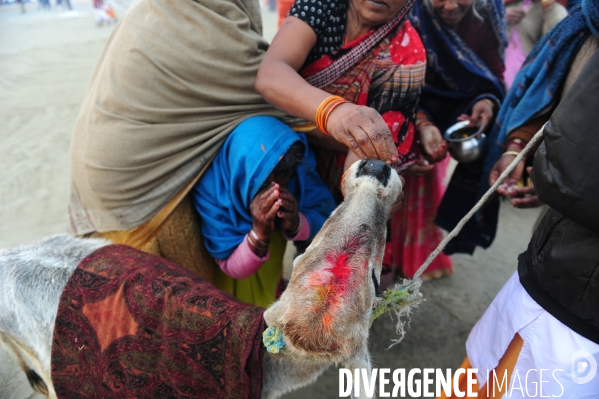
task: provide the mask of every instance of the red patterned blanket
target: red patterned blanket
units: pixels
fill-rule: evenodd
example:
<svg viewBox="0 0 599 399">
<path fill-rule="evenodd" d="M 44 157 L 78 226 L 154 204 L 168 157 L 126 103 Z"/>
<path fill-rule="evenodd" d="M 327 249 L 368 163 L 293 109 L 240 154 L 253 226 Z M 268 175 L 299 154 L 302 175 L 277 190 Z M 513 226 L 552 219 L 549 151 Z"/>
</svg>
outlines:
<svg viewBox="0 0 599 399">
<path fill-rule="evenodd" d="M 241 303 L 177 265 L 159 257 L 143 253 L 127 246 L 111 245 L 98 250 L 83 260 L 70 278 L 61 297 L 53 336 L 52 351 L 52 380 L 59 398 L 259 398 L 261 393 L 262 370 L 260 353 L 262 332 L 264 328 L 263 309 Z"/>
</svg>

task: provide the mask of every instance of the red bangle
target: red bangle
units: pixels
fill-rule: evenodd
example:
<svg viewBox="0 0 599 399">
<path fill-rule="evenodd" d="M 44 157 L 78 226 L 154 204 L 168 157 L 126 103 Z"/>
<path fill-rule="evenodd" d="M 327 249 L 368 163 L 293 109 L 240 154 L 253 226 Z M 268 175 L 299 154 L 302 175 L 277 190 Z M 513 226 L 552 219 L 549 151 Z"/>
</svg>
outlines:
<svg viewBox="0 0 599 399">
<path fill-rule="evenodd" d="M 425 126 L 433 125 L 433 123 L 431 121 L 427 120 L 423 120 L 421 121 L 416 123 L 416 127 L 415 125 L 416 130 L 419 130 L 420 127 Z"/>
<path fill-rule="evenodd" d="M 526 146 L 527 143 L 523 140 L 519 138 L 513 138 L 515 139 L 510 139 L 506 144 L 506 148 L 510 146 L 510 145 L 514 145 L 520 148 L 520 150 L 523 150 Z"/>
</svg>

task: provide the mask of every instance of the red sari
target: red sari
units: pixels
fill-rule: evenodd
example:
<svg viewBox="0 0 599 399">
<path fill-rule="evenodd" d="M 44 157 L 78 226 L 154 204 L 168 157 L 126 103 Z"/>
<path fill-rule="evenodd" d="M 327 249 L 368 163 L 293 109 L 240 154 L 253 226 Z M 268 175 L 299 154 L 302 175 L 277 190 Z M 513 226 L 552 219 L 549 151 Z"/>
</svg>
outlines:
<svg viewBox="0 0 599 399">
<path fill-rule="evenodd" d="M 420 154 L 415 144 L 414 135 L 414 122 L 419 96 L 424 80 L 426 65 L 426 54 L 420 38 L 408 20 L 402 22 L 389 34 L 363 55 L 356 63 L 333 82 L 322 88 L 327 92 L 338 95 L 355 104 L 368 106 L 377 110 L 388 124 L 398 149 L 400 159 L 396 166 L 397 171 L 402 171 L 419 158 Z M 316 147 L 320 172 L 332 190 L 338 203 L 342 198 L 339 188 L 346 153 L 335 152 Z M 299 71 L 309 82 L 311 77 L 322 71 L 335 68 L 335 61 L 359 45 L 377 31 L 373 30 L 340 48 L 337 54 L 323 56 Z"/>
<path fill-rule="evenodd" d="M 395 167 L 400 173 L 422 156 L 414 140 L 414 121 L 419 98 L 424 79 L 426 66 L 426 53 L 420 37 L 409 21 L 401 21 L 384 38 L 363 54 L 359 60 L 332 82 L 322 88 L 329 93 L 340 96 L 356 104 L 372 107 L 378 111 L 386 122 L 397 146 L 400 160 Z M 435 212 L 444 190 L 442 178 L 434 174 L 430 178 L 439 182 L 438 188 L 432 197 L 423 197 L 420 185 L 407 184 L 405 188 L 406 196 L 403 209 L 396 213 L 390 222 L 389 237 L 385 251 L 384 270 L 391 279 L 396 273 L 411 277 L 444 236 L 433 223 Z M 346 154 L 316 147 L 319 171 L 339 203 L 342 199 L 340 184 Z M 300 74 L 308 80 L 328 69 L 335 73 L 336 61 L 378 32 L 373 30 L 340 48 L 335 54 L 323 56 L 300 70 Z M 428 270 L 451 270 L 451 259 L 441 254 Z"/>
</svg>

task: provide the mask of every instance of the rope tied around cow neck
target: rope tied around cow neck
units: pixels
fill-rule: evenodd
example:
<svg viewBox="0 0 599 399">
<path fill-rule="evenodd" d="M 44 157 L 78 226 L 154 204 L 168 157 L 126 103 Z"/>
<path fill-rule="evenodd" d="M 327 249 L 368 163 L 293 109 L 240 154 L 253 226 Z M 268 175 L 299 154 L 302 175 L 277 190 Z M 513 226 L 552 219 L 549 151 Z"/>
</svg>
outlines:
<svg viewBox="0 0 599 399">
<path fill-rule="evenodd" d="M 379 316 L 393 309 L 397 317 L 396 332 L 399 337 L 391 342 L 390 348 L 402 341 L 405 335 L 404 322 L 401 318 L 409 317 L 413 309 L 417 307 L 424 299 L 420 291 L 422 283 L 421 277 L 424 272 L 452 239 L 458 235 L 465 225 L 486 203 L 506 177 L 513 171 L 520 162 L 543 137 L 544 125 L 533 137 L 525 147 L 500 175 L 496 181 L 466 215 L 460 221 L 456 226 L 438 245 L 416 272 L 412 279 L 404 279 L 402 283 L 396 285 L 392 288 L 385 290 L 381 297 L 376 298 L 370 320 L 370 327 Z M 280 328 L 270 327 L 263 332 L 263 343 L 269 352 L 275 354 L 284 351 L 285 345 Z"/>
</svg>

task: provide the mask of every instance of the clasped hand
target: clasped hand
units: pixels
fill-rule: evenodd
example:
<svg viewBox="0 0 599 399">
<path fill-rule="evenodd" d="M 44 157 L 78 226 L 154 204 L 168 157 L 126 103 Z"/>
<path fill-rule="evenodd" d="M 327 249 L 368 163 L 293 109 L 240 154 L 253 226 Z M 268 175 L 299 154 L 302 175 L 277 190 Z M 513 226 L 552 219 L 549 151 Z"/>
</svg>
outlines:
<svg viewBox="0 0 599 399">
<path fill-rule="evenodd" d="M 250 210 L 253 220 L 252 228 L 262 242 L 268 242 L 270 236 L 275 228 L 275 222 L 276 218 L 280 218 L 282 230 L 287 233 L 292 233 L 297 231 L 300 222 L 299 213 L 299 207 L 296 199 L 286 188 L 277 183 L 272 182 L 268 187 L 259 192 L 250 204 Z"/>
</svg>

